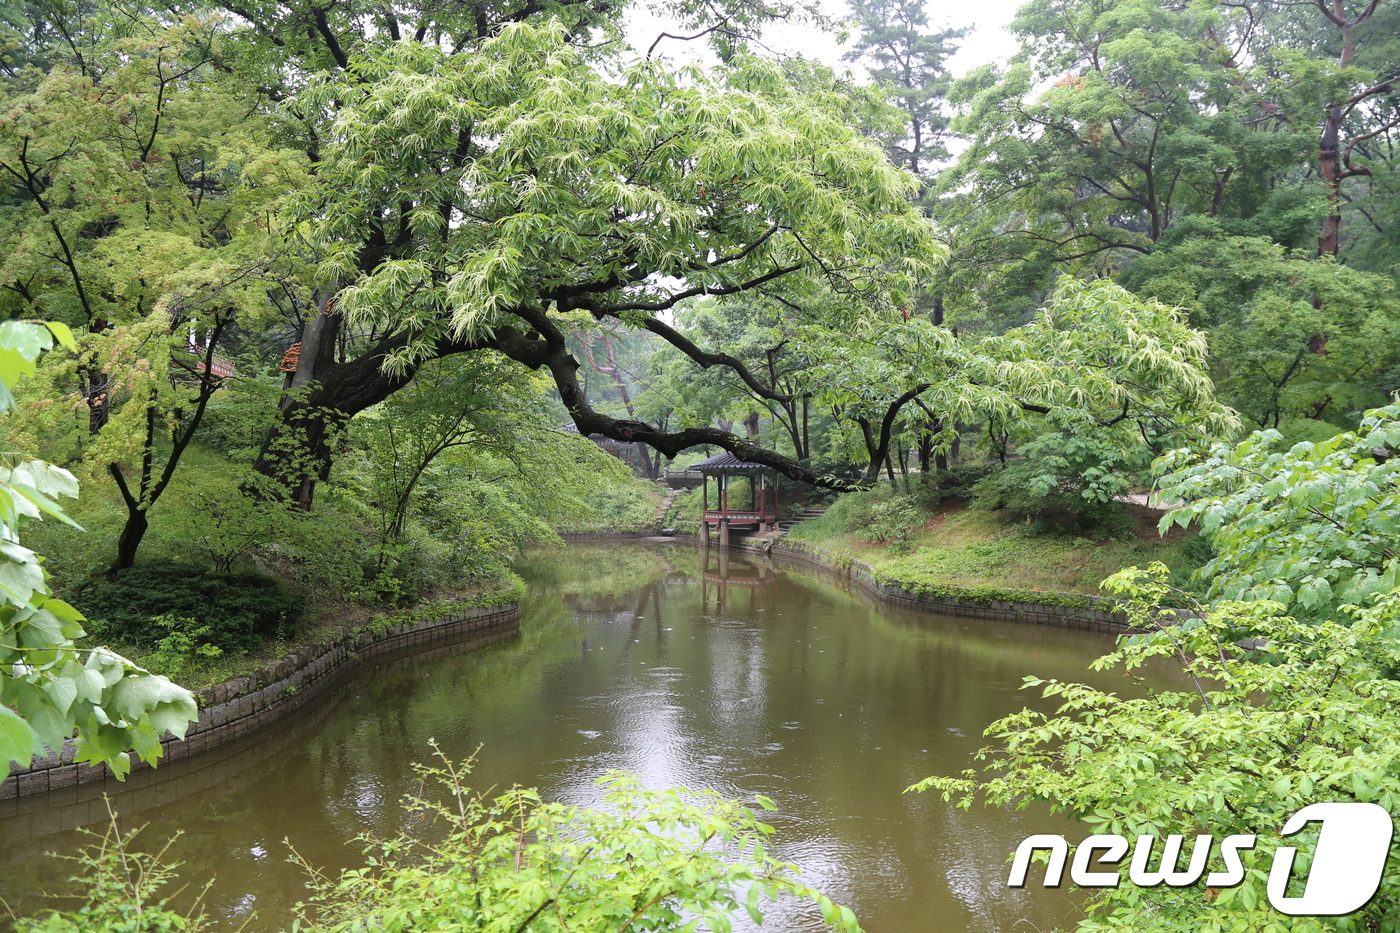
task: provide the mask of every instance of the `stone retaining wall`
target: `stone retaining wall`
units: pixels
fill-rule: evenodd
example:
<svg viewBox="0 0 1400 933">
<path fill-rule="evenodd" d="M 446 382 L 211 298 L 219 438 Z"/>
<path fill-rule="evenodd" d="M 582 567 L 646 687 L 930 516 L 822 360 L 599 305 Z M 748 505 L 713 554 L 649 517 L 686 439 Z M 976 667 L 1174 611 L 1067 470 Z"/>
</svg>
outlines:
<svg viewBox="0 0 1400 933">
<path fill-rule="evenodd" d="M 200 719 L 191 725 L 184 741 L 165 735 L 161 761 L 177 760 L 212 749 L 286 716 L 357 671 L 363 665 L 418 652 L 443 643 L 519 630 L 519 606 L 513 604 L 495 608 L 464 608 L 444 618 L 405 623 L 383 628 L 365 628 L 363 621 L 342 626 L 338 632 L 243 677 L 196 691 Z M 83 785 L 99 784 L 112 776 L 107 765 L 74 764 L 75 746 L 67 741 L 60 754 L 34 760 L 29 768 L 16 770 L 0 786 L 0 801 Z M 133 773 L 149 768 L 143 761 L 133 760 Z"/>
<path fill-rule="evenodd" d="M 1047 597 L 1079 604 L 1075 605 L 976 598 L 970 589 L 966 595 L 930 595 L 907 589 L 896 581 L 881 582 L 867 564 L 836 552 L 801 542 L 779 538 L 772 542 L 771 552 L 764 549 L 767 542 L 749 538 L 731 540 L 730 549 L 758 553 L 770 553 L 773 557 L 814 567 L 836 576 L 881 602 L 912 609 L 955 615 L 1044 624 L 1118 634 L 1130 631 L 1116 599 L 1083 594 L 1046 593 Z"/>
</svg>

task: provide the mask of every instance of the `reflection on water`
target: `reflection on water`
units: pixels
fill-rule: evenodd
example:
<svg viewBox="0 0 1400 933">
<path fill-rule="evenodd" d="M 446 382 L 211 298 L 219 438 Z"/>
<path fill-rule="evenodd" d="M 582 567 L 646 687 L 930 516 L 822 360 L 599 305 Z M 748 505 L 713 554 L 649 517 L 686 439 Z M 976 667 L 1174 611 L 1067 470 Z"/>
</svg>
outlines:
<svg viewBox="0 0 1400 933">
<path fill-rule="evenodd" d="M 712 787 L 732 796 L 766 795 L 775 801 L 776 855 L 799 864 L 806 880 L 853 907 L 871 932 L 1048 930 L 1075 916 L 1075 907 L 1060 891 L 1007 891 L 1006 857 L 1026 834 L 1076 830 L 1043 812 L 952 808 L 931 795 L 904 795 L 903 788 L 932 773 L 954 774 L 971 765 L 986 724 L 1037 699 L 1018 689 L 1025 674 L 1113 683 L 1109 675 L 1088 675 L 1087 663 L 1112 645 L 1107 636 L 1040 626 L 932 616 L 878 607 L 801 572 L 722 552 L 623 546 L 535 552 L 519 564 L 531 587 L 518 640 L 492 647 L 375 669 L 350 684 L 309 724 L 254 737 L 249 747 L 274 750 L 260 764 L 220 770 L 159 769 L 160 783 L 142 789 L 108 786 L 125 821 L 149 822 L 152 839 L 185 831 L 177 850 L 192 880 L 216 876 L 212 906 L 232 927 L 256 910 L 249 931 L 282 929 L 288 905 L 304 895 L 298 876 L 286 863 L 286 839 L 313 863 L 333 868 L 355 864 L 358 833 L 393 834 L 404 820 L 397 801 L 417 786 L 408 761 L 427 759 L 430 736 L 452 757 L 465 758 L 481 746 L 476 786 L 537 785 L 550 797 L 584 805 L 600 800 L 596 779 L 614 768 L 635 771 L 648 786 Z M 79 842 L 70 827 L 90 811 L 73 790 L 69 797 L 0 803 L 0 839 L 3 843 L 0 895 L 20 912 L 38 908 L 28 890 L 58 887 L 69 867 L 34 857 L 45 849 L 71 850 Z M 811 918 L 773 912 L 777 929 L 808 928 Z"/>
</svg>

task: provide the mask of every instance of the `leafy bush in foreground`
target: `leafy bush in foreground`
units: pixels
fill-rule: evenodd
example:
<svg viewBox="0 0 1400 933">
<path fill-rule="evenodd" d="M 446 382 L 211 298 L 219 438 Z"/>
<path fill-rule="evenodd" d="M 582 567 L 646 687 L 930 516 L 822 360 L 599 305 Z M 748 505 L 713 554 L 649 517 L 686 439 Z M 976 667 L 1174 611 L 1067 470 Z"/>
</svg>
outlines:
<svg viewBox="0 0 1400 933">
<path fill-rule="evenodd" d="M 1195 523 L 1214 549 L 1211 561 L 1199 571 L 1212 599 L 1273 599 L 1298 618 L 1326 618 L 1343 605 L 1365 605 L 1370 597 L 1400 587 L 1400 456 L 1400 405 L 1368 411 L 1357 431 L 1342 433 L 1319 443 L 1299 443 L 1285 449 L 1278 431 L 1257 432 L 1235 445 L 1219 444 L 1202 457 L 1176 450 L 1159 461 L 1161 495 L 1168 501 L 1181 500 L 1186 504 L 1162 518 L 1160 528 Z"/>
<path fill-rule="evenodd" d="M 305 863 L 313 893 L 311 904 L 299 906 L 294 928 L 304 933 L 401 932 L 426 930 L 603 933 L 685 930 L 728 931 L 734 914 L 743 908 L 758 923 L 766 899 L 785 897 L 809 902 L 825 927 L 848 933 L 861 933 L 853 912 L 795 880 L 795 869 L 766 855 L 766 839 L 772 831 L 746 807 L 711 792 L 693 794 L 680 789 L 647 792 L 632 775 L 614 774 L 604 779 L 607 811 L 544 802 L 534 790 L 515 788 L 490 801 L 464 786 L 470 763 L 457 765 L 444 758 L 442 767 L 418 769 L 430 785 L 446 791 L 444 802 L 410 799 L 409 810 L 428 817 L 445 833 L 430 842 L 420 834 L 366 845 L 367 866 L 329 878 Z M 175 914 L 158 895 L 173 878 L 158 858 L 131 855 L 130 837 L 110 832 L 82 856 L 87 904 L 77 911 L 18 920 L 19 933 L 113 933 L 206 929 L 205 917 Z"/>
<path fill-rule="evenodd" d="M 1287 917 L 1271 909 L 1265 895 L 1270 866 L 1286 819 L 1310 803 L 1325 801 L 1376 803 L 1394 813 L 1400 808 L 1400 685 L 1393 673 L 1400 665 L 1400 592 L 1393 592 L 1364 609 L 1352 608 L 1353 620 L 1310 623 L 1285 617 L 1277 601 L 1223 602 L 1185 622 L 1156 608 L 1186 595 L 1165 586 L 1166 568 L 1159 564 L 1147 571 L 1131 568 L 1110 579 L 1105 586 L 1127 599 L 1133 621 L 1152 633 L 1125 639 L 1093 667 L 1134 672 L 1153 662 L 1179 665 L 1185 685 L 1133 700 L 1082 685 L 1027 678 L 1027 684 L 1063 701 L 1056 716 L 1023 710 L 988 727 L 992 745 L 980 753 L 983 770 L 926 779 L 915 788 L 937 790 L 966 807 L 979 797 L 994 805 L 1040 801 L 1087 824 L 1086 832 L 1136 836 L 1256 834 L 1257 848 L 1242 853 L 1246 875 L 1240 886 L 1208 890 L 1204 877 L 1187 886 L 1142 888 L 1131 884 L 1093 890 L 1078 930 L 1189 931 L 1252 933 L 1393 930 L 1400 907 L 1400 868 L 1394 845 L 1377 895 L 1361 911 L 1345 917 Z M 1299 850 L 1299 876 L 1305 877 L 1318 831 L 1312 828 L 1287 841 Z"/>
</svg>

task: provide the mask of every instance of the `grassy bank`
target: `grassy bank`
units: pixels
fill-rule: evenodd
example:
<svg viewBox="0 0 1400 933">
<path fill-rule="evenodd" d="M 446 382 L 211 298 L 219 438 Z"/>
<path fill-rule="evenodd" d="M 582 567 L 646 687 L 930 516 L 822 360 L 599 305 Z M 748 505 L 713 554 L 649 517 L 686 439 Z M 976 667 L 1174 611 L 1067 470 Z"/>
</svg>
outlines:
<svg viewBox="0 0 1400 933">
<path fill-rule="evenodd" d="M 867 563 L 878 575 L 923 586 L 994 587 L 1035 592 L 1099 593 L 1098 583 L 1123 567 L 1163 561 L 1183 585 L 1208 556 L 1202 542 L 1193 534 L 1176 530 L 1163 537 L 1155 529 L 1160 512 L 1127 504 L 1112 532 L 1067 530 L 1046 519 L 1030 520 L 1001 511 L 973 509 L 956 500 L 928 509 L 904 508 L 903 514 L 892 516 L 887 493 L 879 491 L 846 495 L 823 517 L 800 523 L 792 529 L 791 538 L 843 553 Z"/>
</svg>

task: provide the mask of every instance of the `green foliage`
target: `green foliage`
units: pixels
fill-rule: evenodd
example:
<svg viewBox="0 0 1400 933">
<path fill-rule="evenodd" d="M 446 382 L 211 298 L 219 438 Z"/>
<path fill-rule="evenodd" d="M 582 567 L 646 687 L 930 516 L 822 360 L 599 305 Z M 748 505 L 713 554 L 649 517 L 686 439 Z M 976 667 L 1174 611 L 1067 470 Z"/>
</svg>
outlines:
<svg viewBox="0 0 1400 933">
<path fill-rule="evenodd" d="M 977 485 L 980 481 L 998 470 L 1001 465 L 994 463 L 956 463 L 943 470 L 931 470 L 919 477 L 920 493 L 936 496 L 938 502 L 967 499 L 972 496 Z"/>
<path fill-rule="evenodd" d="M 1237 429 L 1237 418 L 1216 400 L 1208 372 L 1205 335 L 1188 327 L 1182 312 L 1155 301 L 1141 299 L 1108 280 L 1083 282 L 1066 277 L 1030 323 L 993 337 L 961 337 L 920 317 L 891 326 L 879 321 L 844 335 L 808 327 L 803 350 L 814 361 L 818 399 L 860 425 L 872 457 L 876 454 L 874 436 L 883 433 L 905 404 L 915 399 L 939 420 L 934 445 L 946 451 L 958 433 L 958 426 L 985 426 L 992 437 L 1027 445 L 1044 459 L 1041 486 L 1072 489 L 1088 501 L 1102 502 L 1134 481 L 1153 456 L 1170 446 L 1197 445 Z"/>
<path fill-rule="evenodd" d="M 1327 417 L 1345 422 L 1364 409 L 1386 403 L 1386 394 L 1400 383 L 1372 384 L 1400 360 L 1400 302 L 1392 279 L 1297 251 L 1292 253 L 1265 237 L 1224 236 L 1219 225 L 1197 218 L 1152 255 L 1136 262 L 1123 278 L 1128 287 L 1187 309 L 1193 325 L 1211 331 L 1212 373 L 1222 397 L 1259 427 L 1282 428 L 1284 419 Z"/>
<path fill-rule="evenodd" d="M 858 34 L 845 60 L 865 62 L 870 76 L 906 115 L 900 135 L 889 146 L 892 160 L 918 175 L 931 170 L 934 164 L 949 157 L 944 139 L 949 124 L 945 98 L 952 79 L 943 62 L 954 53 L 967 30 L 946 29 L 928 33 L 928 15 L 924 4 L 909 0 L 851 0 L 849 5 Z"/>
<path fill-rule="evenodd" d="M 146 648 L 157 648 L 172 629 L 171 617 L 189 621 L 194 627 L 185 633 L 187 637 L 204 638 L 220 651 L 237 652 L 255 649 L 266 639 L 291 637 L 305 607 L 304 597 L 286 593 L 277 579 L 256 573 L 207 573 L 195 566 L 170 562 L 152 562 L 121 571 L 112 582 L 92 580 L 74 589 L 73 600 L 89 614 L 95 631 L 103 637 Z"/>
<path fill-rule="evenodd" d="M 874 543 L 905 544 L 913 531 L 928 521 L 928 515 L 911 496 L 896 496 L 875 504 L 870 508 L 863 532 Z"/>
<path fill-rule="evenodd" d="M 858 309 L 888 311 L 942 258 L 929 226 L 906 202 L 913 181 L 831 110 L 790 86 L 779 69 L 751 58 L 708 75 L 646 60 L 605 72 L 595 68 L 557 22 L 508 24 L 469 55 L 451 55 L 432 43 L 399 42 L 362 57 L 352 75 L 308 85 L 295 104 L 302 109 L 339 108 L 341 130 L 321 150 L 317 189 L 305 191 L 302 232 L 328 256 L 323 271 L 352 283 L 336 302 L 358 327 L 414 325 L 413 343 L 390 358 L 391 367 L 431 353 L 439 337 L 474 338 L 504 326 L 536 328 L 535 309 L 551 306 L 559 289 L 580 288 L 599 309 L 594 316 L 638 321 L 653 301 L 674 305 L 662 276 L 683 277 L 685 289 L 721 291 L 791 267 L 783 281 L 827 295 L 829 314 L 855 317 Z M 410 216 L 395 217 L 414 246 L 364 273 L 354 259 L 372 221 L 367 191 L 396 216 L 400 205 L 418 205 Z M 472 192 L 449 215 L 438 211 L 447 192 Z M 815 257 L 840 257 L 841 274 L 835 282 Z M 614 250 L 617 242 L 628 243 L 624 260 Z"/>
<path fill-rule="evenodd" d="M 1069 530 L 1049 519 L 1028 523 L 1008 522 L 1002 514 L 952 505 L 924 511 L 923 526 L 912 533 L 906 543 L 871 547 L 857 528 L 849 530 L 824 517 L 795 525 L 789 537 L 797 542 L 818 544 L 832 555 L 860 558 L 879 580 L 932 596 L 968 597 L 975 592 L 978 599 L 1052 603 L 1063 594 L 1098 593 L 1098 581 L 1127 565 L 1157 560 L 1167 563 L 1180 578 L 1186 578 L 1209 557 L 1207 545 L 1194 535 L 1166 540 L 1144 529 L 1144 536 L 1120 534 L 1111 536 Z"/>
<path fill-rule="evenodd" d="M 1215 557 L 1201 571 L 1212 599 L 1268 599 L 1279 603 L 1301 618 L 1328 618 L 1342 605 L 1364 606 L 1372 595 L 1393 591 L 1400 583 L 1400 559 L 1395 546 L 1400 537 L 1400 439 L 1400 405 L 1368 411 L 1357 432 L 1347 432 L 1318 443 L 1303 442 L 1282 450 L 1278 431 L 1259 431 L 1235 446 L 1217 445 L 1202 457 L 1174 451 L 1160 461 L 1158 487 L 1166 501 L 1184 500 L 1185 505 L 1162 518 L 1161 529 L 1195 522 L 1214 549 Z"/>
<path fill-rule="evenodd" d="M 355 589 L 356 596 L 370 603 L 405 605 L 436 590 L 493 585 L 506 577 L 511 558 L 528 542 L 554 539 L 551 526 L 532 510 L 541 503 L 531 503 L 524 484 L 494 470 L 511 470 L 510 465 L 488 460 L 475 460 L 470 468 L 460 463 L 423 478 L 423 494 L 398 537 L 382 537 L 373 526 L 363 527 L 359 555 L 364 582 Z M 374 509 L 360 501 L 357 505 L 362 511 Z M 389 516 L 381 512 L 373 517 L 383 521 Z M 493 470 L 483 475 L 476 471 L 483 467 Z M 365 548 L 365 538 L 376 543 Z"/>
<path fill-rule="evenodd" d="M 465 608 L 492 608 L 518 603 L 527 593 L 527 584 L 518 574 L 509 573 L 501 586 L 490 588 L 475 593 L 446 600 L 441 599 L 416 605 L 409 608 L 375 615 L 368 621 L 354 628 L 355 632 L 365 631 L 374 632 L 388 630 L 402 624 L 444 619 L 459 612 Z"/>
<path fill-rule="evenodd" d="M 730 930 L 741 910 L 759 924 L 769 902 L 781 898 L 807 902 L 821 917 L 819 929 L 861 933 L 853 912 L 797 880 L 797 868 L 767 855 L 771 830 L 748 806 L 771 810 L 774 805 L 763 796 L 747 802 L 729 801 L 713 791 L 645 790 L 635 776 L 615 772 L 599 780 L 605 791 L 603 810 L 545 802 L 535 790 L 515 787 L 492 799 L 465 786 L 471 763 L 456 764 L 441 756 L 440 767 L 420 767 L 422 795 L 404 800 L 413 830 L 391 840 L 365 840 L 366 865 L 329 876 L 296 857 L 307 873 L 311 896 L 299 909 L 291 929 L 314 933 L 349 933 L 368 929 L 390 933 L 424 930 L 613 933 L 629 931 Z M 76 856 L 82 908 L 18 920 L 18 933 L 195 933 L 208 928 L 200 906 L 208 885 L 188 913 L 174 912 L 162 896 L 176 879 L 176 865 L 168 861 L 174 838 L 153 852 L 138 851 L 135 832 L 120 834 L 114 823 L 96 843 Z"/>
<path fill-rule="evenodd" d="M 141 660 L 150 668 L 159 671 L 167 676 L 184 679 L 195 673 L 212 659 L 223 656 L 222 648 L 201 639 L 209 638 L 214 628 L 208 624 L 201 625 L 197 619 L 161 615 L 151 620 L 152 626 L 167 633 L 156 642 L 154 649 L 144 654 Z"/>
<path fill-rule="evenodd" d="M 1025 461 L 1012 461 L 990 472 L 971 487 L 970 507 L 983 510 L 1003 510 L 1016 515 L 1034 515 L 1053 504 L 1043 495 L 1036 495 L 1031 490 L 1031 480 L 1042 473 L 1038 465 Z"/>
<path fill-rule="evenodd" d="M 662 518 L 661 527 L 673 529 L 682 534 L 698 534 L 703 510 L 703 498 L 701 489 L 697 488 L 683 491 L 673 499 Z"/>
<path fill-rule="evenodd" d="M 57 593 L 67 593 L 72 586 L 90 577 L 103 573 L 111 565 L 111 544 L 126 518 L 124 509 L 105 498 L 100 487 L 87 486 L 80 497 L 67 511 L 74 524 L 47 521 L 33 524 L 26 534 L 32 548 L 45 555 L 44 568 L 50 575 L 51 588 Z"/>
<path fill-rule="evenodd" d="M 237 325 L 252 329 L 269 321 L 268 278 L 277 279 L 281 245 L 268 242 L 270 212 L 306 164 L 267 151 L 262 117 L 222 60 L 224 23 L 208 8 L 185 16 L 134 5 L 119 12 L 100 3 L 47 9 L 31 40 L 41 48 L 54 35 L 82 36 L 80 53 L 63 42 L 46 69 L 30 72 L 4 90 L 9 119 L 0 128 L 0 165 L 7 182 L 0 205 L 0 308 L 6 316 L 42 316 L 63 320 L 79 331 L 70 352 L 50 355 L 25 402 L 31 434 L 78 462 L 87 486 L 112 484 L 128 513 L 116 542 L 113 569 L 132 565 L 157 504 L 169 487 L 212 399 L 227 381 L 212 354 L 233 352 Z"/>
<path fill-rule="evenodd" d="M 301 916 L 301 929 L 314 933 L 346 933 L 368 927 L 388 933 L 421 929 L 571 931 L 594 933 L 702 928 L 720 931 L 732 929 L 732 916 L 741 909 L 761 923 L 764 901 L 781 896 L 810 901 L 820 910 L 824 927 L 859 933 L 854 914 L 795 879 L 795 868 L 767 856 L 767 838 L 772 831 L 752 811 L 713 792 L 647 791 L 634 776 L 615 773 L 603 779 L 605 811 L 545 802 L 536 791 L 516 787 L 492 800 L 473 792 L 464 784 L 470 767 L 444 760 L 439 767 L 419 769 L 427 786 L 447 795 L 445 801 L 422 798 L 411 802 L 412 812 L 435 823 L 445 838 L 428 842 L 420 832 L 368 846 L 368 867 L 344 871 L 335 879 L 312 872 L 313 899 Z M 760 796 L 755 803 L 768 810 L 773 804 Z"/>
<path fill-rule="evenodd" d="M 152 675 L 102 647 L 82 655 L 73 644 L 84 635 L 82 614 L 66 603 L 51 597 L 40 557 L 19 543 L 19 532 L 45 516 L 72 523 L 54 497 L 77 497 L 78 483 L 67 470 L 36 460 L 4 454 L 0 464 L 0 780 L 9 774 L 11 761 L 27 766 L 35 754 L 56 753 L 77 730 L 77 762 L 106 762 L 118 777 L 124 777 L 130 768 L 128 752 L 134 750 L 145 761 L 153 763 L 161 753 L 159 739 L 167 730 L 180 738 L 197 715 L 193 695 L 162 677 Z M 20 377 L 33 373 L 35 359 L 56 340 L 70 347 L 74 344 L 67 326 L 6 320 L 0 328 L 0 414 L 6 414 L 13 405 L 12 389 Z"/>
<path fill-rule="evenodd" d="M 1152 458 L 1152 448 L 1144 446 L 1125 447 L 1113 439 L 1100 425 L 1080 419 L 1051 417 L 1050 421 L 1057 430 L 1044 430 L 1018 448 L 1035 470 L 1029 478 L 1029 493 L 1033 496 L 1058 500 L 1071 508 L 1106 504 L 1123 494 L 1142 477 Z"/>
<path fill-rule="evenodd" d="M 581 527 L 623 531 L 634 531 L 652 527 L 657 515 L 657 488 L 654 484 L 642 481 L 620 483 L 600 489 L 591 499 L 592 511 L 586 524 L 567 526 L 573 528 Z"/>
<path fill-rule="evenodd" d="M 814 540 L 841 535 L 850 535 L 872 543 L 904 542 L 917 527 L 927 522 L 931 516 L 924 503 L 914 496 L 900 494 L 894 486 L 882 484 L 873 489 L 843 494 L 819 517 L 805 521 L 796 526 L 793 533 L 796 539 Z"/>
<path fill-rule="evenodd" d="M 1146 572 L 1133 567 L 1107 580 L 1106 587 L 1129 601 L 1131 619 L 1148 633 L 1127 638 L 1093 667 L 1134 672 L 1168 662 L 1183 669 L 1185 686 L 1156 690 L 1132 700 L 1085 686 L 1027 677 L 1027 684 L 1062 702 L 1053 716 L 1024 710 L 989 726 L 990 747 L 981 752 L 982 770 L 923 780 L 915 789 L 936 791 L 968 808 L 979 797 L 996 806 L 1041 801 L 1092 826 L 1094 832 L 1134 835 L 1257 834 L 1258 846 L 1245 856 L 1246 881 L 1210 897 L 1203 880 L 1184 888 L 1123 886 L 1092 892 L 1080 930 L 1241 932 L 1385 929 L 1400 903 L 1400 867 L 1391 859 L 1376 899 L 1346 918 L 1289 918 L 1285 924 L 1268 905 L 1264 892 L 1271 856 L 1282 842 L 1277 833 L 1290 814 L 1317 800 L 1365 800 L 1394 811 L 1400 802 L 1400 684 L 1389 675 L 1400 661 L 1400 644 L 1392 635 L 1400 614 L 1400 595 L 1392 593 L 1363 608 L 1352 607 L 1348 619 L 1307 623 L 1288 618 L 1276 601 L 1223 602 L 1193 618 L 1182 619 L 1160 606 L 1190 598 L 1165 586 L 1166 568 L 1158 563 Z M 1245 632 L 1258 640 L 1256 648 L 1239 647 Z"/>
<path fill-rule="evenodd" d="M 371 547 L 361 548 L 363 581 L 356 591 L 370 603 L 404 606 L 429 591 L 487 584 L 504 579 L 513 554 L 527 541 L 554 541 L 553 525 L 564 527 L 596 521 L 634 527 L 649 522 L 656 511 L 624 465 L 585 437 L 548 427 L 549 416 L 542 379 L 494 353 L 438 360 L 423 366 L 414 382 L 355 419 L 350 429 L 351 455 L 342 458 L 335 475 L 338 497 L 361 516 Z M 600 499 L 610 511 L 600 519 L 593 515 Z"/>
<path fill-rule="evenodd" d="M 236 481 L 231 471 L 210 464 L 196 473 L 192 469 L 172 491 L 156 524 L 153 545 L 165 544 L 167 551 L 201 559 L 219 573 L 228 573 L 256 552 L 275 544 L 295 546 L 302 543 L 319 523 L 284 499 L 267 494 L 258 495 Z M 257 479 L 249 478 L 250 486 Z"/>
<path fill-rule="evenodd" d="M 1057 464 L 1062 472 L 1052 472 L 1055 467 L 1038 460 L 1016 460 L 987 474 L 973 486 L 969 506 L 976 509 L 1004 511 L 1008 520 L 1036 517 L 1033 528 L 1066 532 L 1085 532 L 1101 539 L 1131 534 L 1130 521 L 1122 503 L 1110 499 L 1101 500 L 1085 495 L 1093 481 L 1065 469 L 1062 460 Z M 1112 474 L 1095 465 L 1100 486 L 1109 485 L 1121 492 L 1126 489 L 1128 479 L 1120 474 Z"/>
<path fill-rule="evenodd" d="M 179 883 L 179 863 L 168 861 L 174 837 L 153 851 L 144 851 L 135 843 L 142 829 L 120 833 L 114 816 L 102 835 L 86 831 L 97 840 L 74 856 L 59 856 L 76 862 L 78 874 L 70 880 L 78 884 L 84 903 L 79 909 L 31 917 L 15 918 L 17 933 L 199 933 L 210 928 L 200 906 L 202 892 L 192 908 L 175 911 L 168 905 L 181 888 L 169 889 Z"/>
</svg>

